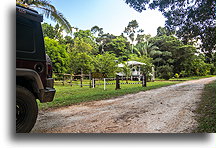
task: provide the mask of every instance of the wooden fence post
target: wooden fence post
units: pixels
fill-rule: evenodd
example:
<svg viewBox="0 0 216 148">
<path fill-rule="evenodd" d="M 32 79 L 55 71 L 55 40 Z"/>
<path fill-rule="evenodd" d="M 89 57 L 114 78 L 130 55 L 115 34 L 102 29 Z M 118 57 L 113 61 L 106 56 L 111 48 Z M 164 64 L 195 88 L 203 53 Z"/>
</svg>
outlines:
<svg viewBox="0 0 216 148">
<path fill-rule="evenodd" d="M 90 82 L 89 83 L 89 87 L 92 88 L 92 76 L 90 72 L 89 74 L 89 78 Z"/>
<path fill-rule="evenodd" d="M 94 89 L 96 86 L 96 79 L 95 81 L 96 78 L 93 79 L 94 85 Z"/>
<path fill-rule="evenodd" d="M 81 76 L 80 80 L 81 84 L 80 86 L 83 87 L 83 69 L 81 67 Z"/>
<path fill-rule="evenodd" d="M 63 73 L 63 87 L 65 84 L 65 77 Z"/>
<path fill-rule="evenodd" d="M 116 75 L 116 86 L 115 90 L 120 89 L 121 89 L 120 86 L 119 75 Z"/>
<path fill-rule="evenodd" d="M 71 73 L 70 76 L 70 83 L 72 87 L 72 80 L 73 78 Z"/>
<path fill-rule="evenodd" d="M 147 87 L 146 83 L 147 81 L 146 74 L 143 74 L 142 81 L 142 87 Z"/>
</svg>

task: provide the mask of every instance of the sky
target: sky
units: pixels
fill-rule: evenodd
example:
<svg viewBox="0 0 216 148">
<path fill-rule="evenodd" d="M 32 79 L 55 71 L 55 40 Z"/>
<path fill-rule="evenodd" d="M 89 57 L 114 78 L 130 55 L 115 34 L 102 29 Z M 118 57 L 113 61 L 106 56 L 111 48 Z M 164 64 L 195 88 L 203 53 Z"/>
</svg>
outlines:
<svg viewBox="0 0 216 148">
<path fill-rule="evenodd" d="M 110 33 L 116 35 L 120 35 L 131 20 L 136 20 L 139 24 L 140 29 L 144 29 L 144 34 L 150 34 L 153 36 L 155 36 L 157 32 L 157 28 L 161 26 L 163 27 L 165 23 L 165 19 L 160 11 L 154 10 L 147 10 L 140 13 L 131 8 L 122 0 L 50 0 L 51 4 L 55 6 L 58 11 L 60 11 L 73 27 L 76 27 L 83 30 L 91 29 L 92 27 L 96 25 L 103 29 L 105 33 Z M 48 19 L 44 18 L 44 22 L 46 22 L 50 24 L 55 25 L 55 23 Z"/>
</svg>

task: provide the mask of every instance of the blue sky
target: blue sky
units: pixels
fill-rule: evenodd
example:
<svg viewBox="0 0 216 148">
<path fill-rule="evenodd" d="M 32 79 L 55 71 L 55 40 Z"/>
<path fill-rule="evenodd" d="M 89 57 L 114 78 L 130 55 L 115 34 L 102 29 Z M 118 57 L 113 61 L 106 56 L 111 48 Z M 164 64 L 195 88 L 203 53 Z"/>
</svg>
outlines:
<svg viewBox="0 0 216 148">
<path fill-rule="evenodd" d="M 83 30 L 89 29 L 96 25 L 104 29 L 104 33 L 111 33 L 115 35 L 119 35 L 123 32 L 129 21 L 136 19 L 138 21 L 140 28 L 144 29 L 144 33 L 147 34 L 156 35 L 156 29 L 160 26 L 164 26 L 165 20 L 161 13 L 156 10 L 148 10 L 141 13 L 136 12 L 133 8 L 131 8 L 122 0 L 51 0 L 51 2 L 67 19 L 71 24 L 73 26 Z M 54 25 L 50 20 L 45 19 L 45 22 L 51 23 Z"/>
</svg>

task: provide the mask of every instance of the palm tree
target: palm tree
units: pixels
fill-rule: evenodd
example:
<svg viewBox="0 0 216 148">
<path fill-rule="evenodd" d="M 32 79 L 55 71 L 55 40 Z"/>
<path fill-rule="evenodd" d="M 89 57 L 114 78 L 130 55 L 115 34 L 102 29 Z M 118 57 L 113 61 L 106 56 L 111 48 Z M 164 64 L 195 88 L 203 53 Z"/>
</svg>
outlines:
<svg viewBox="0 0 216 148">
<path fill-rule="evenodd" d="M 135 51 L 138 55 L 139 56 L 143 56 L 144 55 L 148 57 L 152 56 L 151 55 L 151 52 L 156 50 L 159 48 L 153 44 L 148 42 L 149 41 L 144 41 L 146 42 L 141 42 L 137 44 L 134 50 L 135 50 Z"/>
<path fill-rule="evenodd" d="M 126 82 L 128 85 L 128 77 L 131 76 L 132 72 L 131 74 L 131 69 L 129 64 L 126 62 L 124 62 L 123 65 L 124 66 L 120 68 L 122 72 L 123 72 L 126 77 Z"/>
<path fill-rule="evenodd" d="M 68 33 L 72 33 L 72 28 L 70 24 L 63 15 L 63 14 L 56 10 L 56 9 L 49 1 L 45 0 L 16 0 L 16 3 L 22 6 L 30 8 L 36 8 L 40 10 L 38 11 L 41 11 L 45 16 L 45 17 L 49 18 L 54 21 L 60 24 L 64 30 Z"/>
<path fill-rule="evenodd" d="M 137 21 L 135 20 L 131 20 L 133 21 L 130 21 L 127 27 L 125 27 L 124 33 L 127 35 L 131 42 L 131 52 L 134 53 L 134 43 L 136 36 L 137 30 L 139 26 Z M 139 32 L 143 32 L 143 30 L 139 30 Z"/>
</svg>

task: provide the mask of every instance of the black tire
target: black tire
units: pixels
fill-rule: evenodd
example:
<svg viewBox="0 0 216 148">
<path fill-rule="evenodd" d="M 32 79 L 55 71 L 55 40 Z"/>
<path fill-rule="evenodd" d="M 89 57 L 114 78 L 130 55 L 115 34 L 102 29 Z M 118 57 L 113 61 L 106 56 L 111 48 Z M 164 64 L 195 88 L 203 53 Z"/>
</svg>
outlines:
<svg viewBox="0 0 216 148">
<path fill-rule="evenodd" d="M 30 91 L 25 88 L 20 86 L 16 86 L 16 133 L 27 133 L 31 131 L 31 130 L 34 126 L 37 118 L 38 112 L 38 108 L 37 103 L 35 97 Z"/>
</svg>

